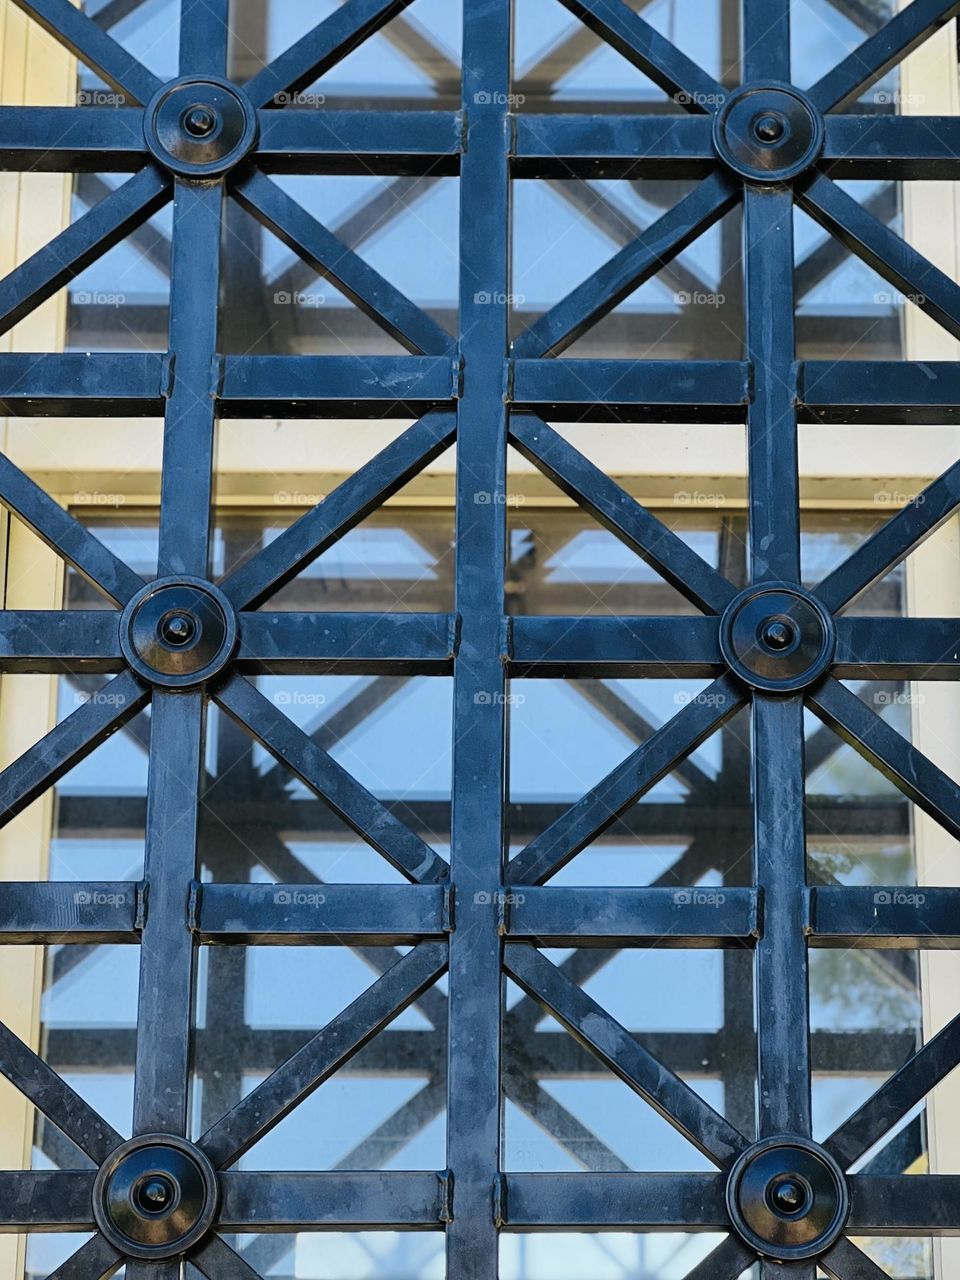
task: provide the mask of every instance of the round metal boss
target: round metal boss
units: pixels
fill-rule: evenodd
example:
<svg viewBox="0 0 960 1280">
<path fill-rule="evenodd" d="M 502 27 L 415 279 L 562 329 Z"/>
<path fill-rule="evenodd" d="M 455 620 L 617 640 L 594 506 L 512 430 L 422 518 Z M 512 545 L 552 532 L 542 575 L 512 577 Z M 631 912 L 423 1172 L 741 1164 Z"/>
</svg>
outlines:
<svg viewBox="0 0 960 1280">
<path fill-rule="evenodd" d="M 229 82 L 205 77 L 186 77 L 167 85 L 155 95 L 144 114 L 144 131 L 147 144 L 153 154 L 166 168 L 182 176 L 200 178 L 220 176 L 243 159 L 256 142 L 258 126 L 256 113 L 246 96 Z"/>
<path fill-rule="evenodd" d="M 747 180 L 776 182 L 788 180 L 800 174 L 815 161 L 823 146 L 824 132 L 822 117 L 804 93 L 789 85 L 770 84 L 759 86 L 745 86 L 730 95 L 714 120 L 714 144 L 718 154 L 727 166 Z"/>
<path fill-rule="evenodd" d="M 811 683 L 824 673 L 832 659 L 835 645 L 835 633 L 831 615 L 814 597 L 795 584 L 767 583 L 743 591 L 731 602 L 721 620 L 720 643 L 724 659 L 734 672 L 753 687 L 772 692 L 792 692 Z"/>
<path fill-rule="evenodd" d="M 839 1166 L 824 1149 L 803 1137 L 772 1138 L 748 1148 L 732 1168 L 726 1188 L 727 1205 L 733 1225 L 744 1241 L 763 1256 L 785 1262 L 815 1257 L 825 1252 L 834 1243 L 845 1226 L 849 1205 L 846 1181 Z"/>
<path fill-rule="evenodd" d="M 126 607 L 120 623 L 121 647 L 130 666 L 140 675 L 152 683 L 172 688 L 190 687 L 203 683 L 217 674 L 231 658 L 237 642 L 237 621 L 232 605 L 215 586 L 201 579 L 159 579 L 147 585 Z"/>
<path fill-rule="evenodd" d="M 93 1210 L 98 1228 L 113 1246 L 126 1255 L 142 1259 L 158 1259 L 179 1256 L 198 1243 L 213 1225 L 219 1206 L 219 1187 L 215 1171 L 208 1158 L 188 1141 L 167 1135 L 147 1135 L 127 1141 L 113 1152 L 100 1169 L 94 1185 Z"/>
</svg>

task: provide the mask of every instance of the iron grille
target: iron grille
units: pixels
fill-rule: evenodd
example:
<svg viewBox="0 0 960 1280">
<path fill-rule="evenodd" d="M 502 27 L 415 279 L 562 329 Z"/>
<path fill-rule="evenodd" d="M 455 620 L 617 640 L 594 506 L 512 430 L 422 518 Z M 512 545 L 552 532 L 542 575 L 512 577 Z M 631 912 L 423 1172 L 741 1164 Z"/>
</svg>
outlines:
<svg viewBox="0 0 960 1280">
<path fill-rule="evenodd" d="M 451 1278 L 495 1278 L 499 1230 L 718 1230 L 729 1234 L 690 1276 L 732 1280 L 761 1256 L 765 1275 L 882 1276 L 847 1233 L 946 1234 L 960 1230 L 955 1177 L 885 1177 L 848 1171 L 954 1067 L 960 1054 L 960 1017 L 933 1038 L 823 1143 L 812 1142 L 807 991 L 808 946 L 956 946 L 957 890 L 927 889 L 920 905 L 854 888 L 808 885 L 805 865 L 803 708 L 813 712 L 954 836 L 960 834 L 958 786 L 840 683 L 841 679 L 956 679 L 957 620 L 853 617 L 846 608 L 960 507 L 957 463 L 810 591 L 799 581 L 798 422 L 926 424 L 951 420 L 960 397 L 955 364 L 795 361 L 793 202 L 959 337 L 960 288 L 837 186 L 836 178 L 956 178 L 960 122 L 845 112 L 860 93 L 960 10 L 960 3 L 914 0 L 806 92 L 790 85 L 788 0 L 742 0 L 744 85 L 732 90 L 711 78 L 620 0 L 559 1 L 685 107 L 685 116 L 512 114 L 509 0 L 465 0 L 462 110 L 432 112 L 275 110 L 406 8 L 407 0 L 351 0 L 241 87 L 226 80 L 227 0 L 182 0 L 179 78 L 164 85 L 68 0 L 14 1 L 126 99 L 123 108 L 2 108 L 0 154 L 6 170 L 131 172 L 131 178 L 0 283 L 0 323 L 6 331 L 172 198 L 174 229 L 168 353 L 0 355 L 0 402 L 11 415 L 162 415 L 165 419 L 158 578 L 145 582 L 6 458 L 0 459 L 0 500 L 117 607 L 111 611 L 3 612 L 0 671 L 113 675 L 113 679 L 0 776 L 0 811 L 7 822 L 149 703 L 152 717 L 145 873 L 142 884 L 4 884 L 0 917 L 5 943 L 139 942 L 141 960 L 133 1139 L 125 1140 L 9 1029 L 0 1028 L 0 1069 L 97 1167 L 0 1174 L 0 1230 L 97 1230 L 55 1276 L 78 1277 L 178 1275 L 184 1255 L 209 1278 L 256 1275 L 219 1232 L 381 1227 L 445 1230 Z M 197 1140 L 186 1140 L 192 986 L 198 946 L 254 940 L 412 945 L 368 990 Z M 430 1173 L 249 1174 L 232 1168 L 241 1155 L 447 971 L 449 975 L 448 1169 Z M 712 1174 L 504 1174 L 500 1166 L 501 1030 L 505 973 L 714 1163 Z M 542 953 L 541 946 L 649 946 L 669 937 L 672 945 L 750 948 L 754 952 L 759 1056 L 757 1141 L 719 1114 Z M 267 886 L 197 884 L 197 831 L 205 707 L 212 699 L 408 879 L 407 886 L 330 886 L 322 922 Z M 450 865 L 262 696 L 248 677 L 259 672 L 341 670 L 346 652 L 353 671 L 455 676 L 453 831 Z M 754 733 L 755 884 L 726 890 L 725 912 L 665 888 L 563 889 L 546 882 L 746 704 Z M 507 863 L 504 853 L 506 682 L 510 676 L 650 677 L 669 672 L 714 682 Z M 386 417 L 403 412 L 419 421 L 247 563 L 214 584 L 208 572 L 214 437 L 218 417 Z M 746 422 L 749 459 L 750 584 L 738 589 L 546 423 L 546 421 Z M 698 609 L 696 617 L 506 617 L 504 609 L 506 462 L 509 442 Z M 274 593 L 455 441 L 458 449 L 456 613 L 355 615 L 269 611 Z M 459 174 L 462 207 L 460 317 L 456 341 L 279 188 L 270 173 Z M 510 181 L 558 174 L 697 178 L 694 190 L 517 338 L 508 341 Z M 218 350 L 221 223 L 229 196 L 336 285 L 410 353 L 401 357 L 222 356 Z M 566 348 L 739 202 L 745 221 L 746 360 L 563 360 Z"/>
</svg>

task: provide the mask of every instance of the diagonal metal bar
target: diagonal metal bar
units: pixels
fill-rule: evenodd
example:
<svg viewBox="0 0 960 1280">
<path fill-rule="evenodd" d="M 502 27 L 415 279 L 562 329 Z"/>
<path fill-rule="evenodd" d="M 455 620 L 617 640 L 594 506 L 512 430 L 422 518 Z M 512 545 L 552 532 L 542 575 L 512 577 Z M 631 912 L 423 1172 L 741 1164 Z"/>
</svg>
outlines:
<svg viewBox="0 0 960 1280">
<path fill-rule="evenodd" d="M 797 201 L 801 208 L 904 295 L 922 311 L 936 321 L 955 337 L 960 337 L 960 286 L 911 246 L 829 178 L 821 175 L 797 190 Z"/>
<path fill-rule="evenodd" d="M 875 1263 L 846 1237 L 842 1237 L 818 1261 L 820 1267 L 835 1280 L 890 1280 L 889 1273 Z"/>
<path fill-rule="evenodd" d="M 218 1235 L 212 1235 L 200 1249 L 191 1254 L 189 1263 L 210 1280 L 262 1280 L 261 1275 L 237 1252 L 232 1248 Z"/>
<path fill-rule="evenodd" d="M 581 1045 L 590 1050 L 701 1152 L 721 1168 L 729 1167 L 747 1144 L 745 1137 L 681 1080 L 638 1043 L 616 1020 L 532 946 L 512 943 L 506 948 L 504 966 L 510 977 L 560 1021 Z"/>
<path fill-rule="evenodd" d="M 845 1170 L 853 1165 L 955 1068 L 960 1060 L 960 1014 L 933 1037 L 833 1132 L 824 1144 Z"/>
<path fill-rule="evenodd" d="M 838 612 L 902 561 L 918 546 L 936 531 L 960 506 L 960 462 L 956 462 L 860 545 L 853 553 L 816 586 L 815 593 L 831 612 Z"/>
<path fill-rule="evenodd" d="M 72 224 L 0 282 L 0 334 L 5 333 L 36 308 L 155 213 L 168 200 L 170 185 L 168 178 L 152 166 L 147 166 Z M 77 12 L 67 0 L 62 0 L 71 13 Z"/>
<path fill-rule="evenodd" d="M 121 1136 L 41 1058 L 5 1025 L 0 1023 L 0 1072 L 46 1117 L 98 1165 L 122 1142 Z"/>
<path fill-rule="evenodd" d="M 600 783 L 569 809 L 508 864 L 508 876 L 511 884 L 540 884 L 555 874 L 572 858 L 613 824 L 621 815 L 676 766 L 678 761 L 692 752 L 712 733 L 733 716 L 745 701 L 745 695 L 729 677 L 721 677 L 688 704 L 639 747 Z"/>
<path fill-rule="evenodd" d="M 124 605 L 143 585 L 143 580 L 87 529 L 4 455 L 0 455 L 0 502 L 17 516 L 48 546 L 117 604 Z"/>
<path fill-rule="evenodd" d="M 538 319 L 513 342 L 513 353 L 518 358 L 533 358 L 560 354 L 632 293 L 671 261 L 735 205 L 742 195 L 743 185 L 724 173 L 717 172 L 700 182 L 697 187 L 568 295 Z"/>
<path fill-rule="evenodd" d="M 16 4 L 56 40 L 115 89 L 143 106 L 162 88 L 162 82 L 143 66 L 128 50 L 99 27 L 96 22 L 67 0 L 13 0 Z"/>
<path fill-rule="evenodd" d="M 824 240 L 798 261 L 796 268 L 795 286 L 798 299 L 804 298 L 844 265 L 847 255 L 846 247 L 835 237 L 828 234 Z M 899 209 L 900 195 L 898 184 L 887 182 L 863 201 L 863 209 L 886 225 L 895 217 Z"/>
<path fill-rule="evenodd" d="M 854 100 L 911 52 L 960 12 L 960 4 L 955 0 L 915 0 L 887 20 L 879 30 L 860 45 L 807 91 L 817 107 L 824 112 L 844 107 Z"/>
<path fill-rule="evenodd" d="M 215 699 L 228 715 L 244 728 L 323 800 L 355 832 L 379 852 L 409 879 L 419 883 L 437 883 L 448 875 L 448 866 L 444 860 L 263 695 L 245 677 L 234 675 L 216 692 Z"/>
<path fill-rule="evenodd" d="M 106 0 L 89 15 L 102 30 L 110 30 L 146 4 L 148 0 Z"/>
<path fill-rule="evenodd" d="M 340 485 L 322 502 L 298 520 L 251 560 L 221 582 L 221 588 L 237 607 L 251 609 L 259 605 L 401 488 L 448 447 L 456 433 L 456 419 L 454 413 L 439 410 L 429 413 Z"/>
<path fill-rule="evenodd" d="M 259 1085 L 199 1139 L 199 1145 L 219 1169 L 230 1166 L 405 1009 L 447 969 L 447 942 L 423 942 L 397 961 L 386 973 Z"/>
<path fill-rule="evenodd" d="M 756 1261 L 756 1254 L 735 1236 L 731 1234 L 717 1246 L 686 1275 L 685 1280 L 739 1280 Z"/>
<path fill-rule="evenodd" d="M 267 176 L 257 170 L 239 179 L 232 187 L 232 194 L 245 209 L 313 267 L 323 278 L 328 279 L 370 318 L 413 354 L 451 354 L 454 344 L 452 338 L 423 311 Z"/>
<path fill-rule="evenodd" d="M 128 672 L 117 677 L 63 720 L 31 748 L 0 773 L 0 826 L 5 825 L 134 716 L 149 701 L 149 692 Z"/>
<path fill-rule="evenodd" d="M 808 699 L 811 710 L 900 790 L 910 800 L 947 830 L 955 838 L 960 839 L 960 786 L 911 744 L 857 696 L 831 677 L 811 692 Z"/>
<path fill-rule="evenodd" d="M 412 0 L 347 0 L 342 6 L 264 68 L 246 84 L 245 91 L 256 107 L 282 105 L 292 95 L 306 88 L 407 7 Z"/>
<path fill-rule="evenodd" d="M 661 35 L 622 0 L 559 0 L 567 9 L 672 97 L 696 111 L 716 111 L 726 97 L 724 88 L 701 68 Z"/>
<path fill-rule="evenodd" d="M 688 599 L 706 612 L 720 614 L 736 593 L 736 589 L 688 545 L 543 421 L 531 415 L 515 414 L 511 418 L 510 442 L 569 497 L 592 514 L 601 524 L 639 555 Z"/>
<path fill-rule="evenodd" d="M 97 1233 L 49 1275 L 48 1280 L 104 1280 L 113 1275 L 124 1264 L 124 1259 L 103 1236 Z"/>
</svg>

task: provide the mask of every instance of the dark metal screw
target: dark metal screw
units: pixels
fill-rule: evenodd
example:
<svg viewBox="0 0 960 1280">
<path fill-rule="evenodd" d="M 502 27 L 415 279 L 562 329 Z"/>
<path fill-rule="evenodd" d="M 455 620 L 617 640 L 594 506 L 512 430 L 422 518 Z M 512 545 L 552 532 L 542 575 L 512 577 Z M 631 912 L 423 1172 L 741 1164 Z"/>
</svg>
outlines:
<svg viewBox="0 0 960 1280">
<path fill-rule="evenodd" d="M 762 142 L 771 144 L 777 142 L 782 138 L 785 131 L 784 123 L 778 116 L 770 114 L 761 116 L 754 122 L 754 131 L 757 138 Z"/>
<path fill-rule="evenodd" d="M 784 650 L 790 645 L 794 638 L 793 628 L 785 621 L 774 619 L 765 624 L 761 633 L 761 637 L 766 646 L 774 650 Z"/>
<path fill-rule="evenodd" d="M 160 626 L 160 634 L 163 641 L 172 646 L 181 646 L 189 642 L 194 636 L 196 629 L 195 620 L 188 615 L 181 613 L 175 613 L 163 619 Z"/>
<path fill-rule="evenodd" d="M 143 1185 L 139 1190 L 137 1197 L 141 1208 L 149 1212 L 158 1212 L 165 1208 L 169 1203 L 173 1195 L 173 1188 L 167 1179 L 160 1177 L 155 1177 Z"/>
<path fill-rule="evenodd" d="M 192 135 L 199 138 L 206 137 L 215 129 L 217 122 L 216 114 L 212 109 L 206 106 L 200 105 L 192 108 L 187 111 L 183 119 L 185 129 Z"/>
<path fill-rule="evenodd" d="M 795 1214 L 805 1204 L 806 1196 L 804 1189 L 800 1183 L 791 1180 L 787 1180 L 779 1184 L 774 1190 L 772 1196 L 774 1207 L 784 1214 Z"/>
</svg>

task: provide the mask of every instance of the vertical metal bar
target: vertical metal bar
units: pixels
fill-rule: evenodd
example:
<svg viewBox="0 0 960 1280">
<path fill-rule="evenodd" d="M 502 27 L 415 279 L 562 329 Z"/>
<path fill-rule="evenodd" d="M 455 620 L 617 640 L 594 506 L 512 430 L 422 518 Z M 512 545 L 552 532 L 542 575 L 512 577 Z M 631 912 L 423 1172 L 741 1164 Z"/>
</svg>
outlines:
<svg viewBox="0 0 960 1280">
<path fill-rule="evenodd" d="M 803 927 L 805 864 L 803 697 L 780 698 L 757 694 L 753 703 L 753 725 L 756 882 L 764 891 L 764 935 L 757 947 L 756 1003 L 757 1007 L 760 1138 L 786 1133 L 811 1134 L 807 947 Z M 795 356 L 793 199 L 789 188 L 748 187 L 745 196 L 745 248 L 748 354 L 753 367 L 754 394 L 748 417 L 749 503 L 752 581 L 800 581 L 799 496 L 796 411 L 790 389 L 791 366 Z M 744 59 L 747 78 L 789 78 L 789 0 L 744 0 Z M 798 1269 L 798 1280 L 814 1280 L 816 1266 L 804 1264 Z M 779 1274 L 782 1269 L 763 1263 L 764 1276 Z"/>
<path fill-rule="evenodd" d="M 456 897 L 456 928 L 450 940 L 448 1111 L 448 1163 L 454 1178 L 454 1216 L 447 1230 L 447 1274 L 460 1280 L 497 1280 L 498 1240 L 494 1212 L 494 1190 L 499 1169 L 501 1106 L 501 941 L 491 896 L 501 888 L 503 864 L 505 737 L 505 675 L 500 653 L 505 567 L 506 413 L 502 391 L 504 357 L 507 353 L 510 259 L 507 109 L 511 69 L 511 0 L 465 0 L 462 98 L 470 127 L 461 178 L 461 352 L 464 364 L 464 390 L 459 404 L 457 506 L 457 607 L 463 622 L 455 675 L 452 871 Z"/>
</svg>

